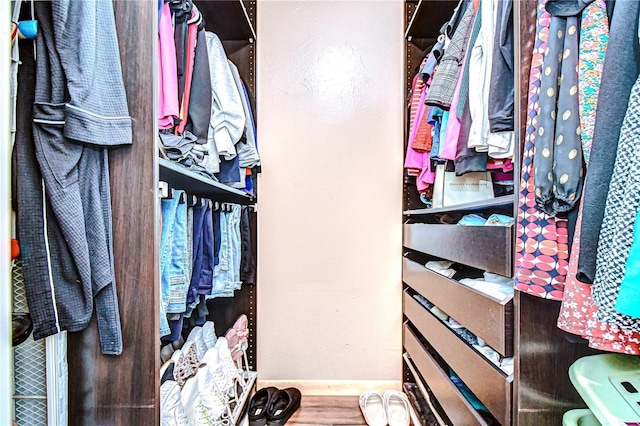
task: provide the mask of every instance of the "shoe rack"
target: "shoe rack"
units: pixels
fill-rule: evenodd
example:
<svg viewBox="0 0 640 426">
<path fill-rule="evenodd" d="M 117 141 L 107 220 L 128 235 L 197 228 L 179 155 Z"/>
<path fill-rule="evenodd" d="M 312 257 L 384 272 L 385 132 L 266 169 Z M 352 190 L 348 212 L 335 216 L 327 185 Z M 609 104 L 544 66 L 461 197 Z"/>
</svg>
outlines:
<svg viewBox="0 0 640 426">
<path fill-rule="evenodd" d="M 515 292 L 511 299 L 499 301 L 467 287 L 454 280 L 430 271 L 423 266 L 428 260 L 451 260 L 463 271 L 486 271 L 513 277 L 515 249 L 514 227 L 457 226 L 439 223 L 442 214 L 499 213 L 517 217 L 517 194 L 498 197 L 491 200 L 452 207 L 425 209 L 417 194 L 414 179 L 404 176 L 403 281 L 404 285 L 403 304 L 403 359 L 405 388 L 415 409 L 425 424 L 470 425 L 528 425 L 561 424 L 563 411 L 583 405 L 568 378 L 568 367 L 578 358 L 591 352 L 584 342 L 577 341 L 556 327 L 560 305 L 556 302 L 541 299 Z M 406 38 L 406 94 L 410 90 L 413 77 L 422 59 L 422 52 L 435 42 L 442 24 L 449 19 L 459 1 L 407 0 L 405 4 Z M 528 93 L 530 63 L 535 35 L 536 0 L 514 0 L 515 56 L 515 118 L 516 140 L 523 141 Z M 515 372 L 508 375 L 471 346 L 420 302 L 421 297 L 441 309 L 504 357 L 514 357 Z M 451 380 L 451 369 L 488 409 L 488 413 L 478 411 Z M 519 142 L 516 146 L 514 162 L 514 181 L 519 182 Z M 406 131 L 410 127 L 406 111 Z"/>
<path fill-rule="evenodd" d="M 85 332 L 69 334 L 68 345 L 69 379 L 69 424 L 100 425 L 159 425 L 159 389 L 160 350 L 158 317 L 159 287 L 159 182 L 165 180 L 173 189 L 183 189 L 192 195 L 205 196 L 215 201 L 250 205 L 257 201 L 237 191 L 193 175 L 159 159 L 156 138 L 157 109 L 156 105 L 158 1 L 115 1 L 114 5 L 121 60 L 130 113 L 133 119 L 133 145 L 110 152 L 114 245 L 114 259 L 124 346 L 123 355 L 115 357 L 101 355 L 95 318 Z M 206 29 L 219 35 L 228 56 L 237 66 L 251 94 L 255 94 L 255 1 L 195 0 L 206 22 Z M 256 370 L 255 341 L 256 295 L 254 286 L 245 285 L 233 298 L 214 298 L 208 307 L 219 334 L 229 328 L 240 314 L 245 313 L 249 320 L 249 338 L 248 361 L 252 370 Z"/>
</svg>

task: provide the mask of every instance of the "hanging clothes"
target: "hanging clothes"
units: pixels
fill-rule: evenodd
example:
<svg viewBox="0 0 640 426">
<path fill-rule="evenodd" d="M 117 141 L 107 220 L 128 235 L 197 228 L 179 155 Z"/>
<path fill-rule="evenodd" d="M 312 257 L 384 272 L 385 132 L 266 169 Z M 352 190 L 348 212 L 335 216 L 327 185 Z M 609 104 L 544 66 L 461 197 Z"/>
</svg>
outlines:
<svg viewBox="0 0 640 426">
<path fill-rule="evenodd" d="M 640 318 L 640 304 L 637 303 L 640 298 L 640 212 L 637 212 L 634 224 L 633 239 L 625 267 L 624 278 L 620 284 L 620 288 L 616 299 L 615 308 L 617 312 L 635 318 Z"/>
<path fill-rule="evenodd" d="M 551 12 L 550 36 L 543 66 L 540 99 L 540 109 L 543 113 L 539 116 L 535 151 L 533 161 L 536 202 L 540 210 L 551 216 L 573 209 L 581 195 L 584 172 L 582 164 L 581 134 L 579 118 L 578 79 L 578 20 L 577 15 L 582 10 L 557 6 L 562 3 L 555 0 L 549 0 L 546 5 L 547 11 Z"/>
<path fill-rule="evenodd" d="M 187 22 L 187 31 L 186 46 L 183 90 L 180 104 L 179 117 L 180 120 L 175 131 L 176 135 L 183 134 L 189 119 L 189 114 L 188 116 L 191 95 L 193 75 L 194 72 L 196 47 L 198 28 L 201 18 L 199 10 L 192 4 L 191 15 Z"/>
<path fill-rule="evenodd" d="M 591 347 L 600 350 L 640 355 L 640 334 L 596 321 L 597 307 L 592 297 L 592 286 L 582 282 L 577 278 L 578 260 L 580 253 L 581 226 L 583 201 L 581 202 L 571 254 L 571 258 L 565 291 L 557 326 L 566 331 L 587 338 Z M 605 0 L 598 0 L 586 8 L 582 15 L 579 58 L 579 80 L 582 138 L 585 163 L 588 169 L 596 110 L 601 82 L 604 61 L 609 35 L 609 28 Z"/>
<path fill-rule="evenodd" d="M 604 201 L 608 196 L 620 132 L 632 86 L 640 72 L 640 47 L 637 42 L 638 20 L 640 9 L 640 1 L 617 1 L 610 24 L 610 36 L 600 90 L 602 94 L 598 99 L 597 114 L 595 125 L 589 170 L 586 177 L 586 185 L 583 192 L 585 197 L 581 235 L 582 250 L 578 265 L 578 277 L 582 282 L 591 283 L 595 279 L 596 265 L 596 255 L 605 207 Z"/>
<path fill-rule="evenodd" d="M 245 129 L 246 119 L 241 97 L 236 84 L 221 42 L 217 35 L 207 31 L 206 35 L 211 79 L 211 113 L 207 146 L 211 152 L 218 153 L 210 156 L 205 162 L 207 169 L 215 173 L 220 173 L 219 156 L 227 160 L 233 159 L 237 154 L 235 145 L 240 139 Z"/>
<path fill-rule="evenodd" d="M 131 125 L 122 77 L 113 7 L 111 1 L 86 1 L 80 2 L 59 0 L 55 2 L 36 2 L 35 6 L 39 25 L 37 44 L 36 83 L 33 116 L 33 131 L 36 157 L 44 184 L 43 197 L 46 201 L 41 211 L 45 219 L 34 228 L 26 228 L 19 217 L 20 240 L 26 244 L 22 253 L 46 252 L 45 262 L 36 267 L 47 272 L 44 280 L 30 282 L 36 276 L 25 275 L 25 285 L 34 300 L 28 302 L 37 328 L 36 339 L 62 330 L 79 331 L 87 327 L 95 305 L 102 354 L 120 355 L 123 347 L 113 262 L 111 203 L 109 181 L 108 147 L 132 143 Z M 57 236 L 56 240 L 41 239 L 40 235 Z M 51 293 L 42 291 L 43 283 L 52 289 Z M 31 174 L 37 171 L 22 171 Z"/>
<path fill-rule="evenodd" d="M 158 53 L 158 94 L 159 108 L 158 112 L 159 120 L 158 124 L 160 129 L 171 129 L 175 124 L 179 114 L 178 89 L 176 54 L 171 12 L 169 3 L 163 3 L 159 18 Z"/>
<path fill-rule="evenodd" d="M 242 169 L 253 168 L 260 165 L 260 158 L 257 150 L 253 122 L 253 116 L 243 82 L 236 65 L 229 61 L 229 66 L 237 89 L 240 96 L 243 109 L 243 116 L 245 117 L 244 130 L 243 134 L 236 143 L 236 151 L 239 158 L 239 167 Z M 241 169 L 241 175 L 246 176 L 246 172 Z M 245 188 L 244 179 L 241 188 Z"/>
<path fill-rule="evenodd" d="M 635 218 L 640 204 L 640 151 L 638 147 L 640 143 L 640 76 L 633 87 L 630 95 L 629 104 L 621 129 L 616 158 L 606 202 L 596 257 L 596 273 L 593 285 L 593 299 L 598 306 L 597 319 L 605 323 L 640 332 L 640 320 L 618 313 L 614 307 L 624 274 L 631 245 Z"/>
<path fill-rule="evenodd" d="M 469 104 L 470 65 L 471 61 L 470 56 L 471 49 L 475 44 L 480 34 L 482 23 L 482 2 L 479 2 L 475 20 L 470 38 L 462 74 L 458 96 L 455 118 L 460 121 L 460 129 L 454 161 L 456 175 L 461 176 L 470 172 L 483 172 L 487 170 L 487 162 L 488 156 L 487 152 L 479 152 L 472 148 L 469 148 L 468 143 L 472 122 Z"/>
<path fill-rule="evenodd" d="M 460 64 L 465 54 L 469 38 L 471 34 L 471 27 L 474 20 L 475 12 L 473 3 L 469 1 L 464 1 L 460 6 L 461 20 L 452 36 L 451 41 L 446 49 L 435 73 L 433 77 L 433 81 L 428 91 L 425 103 L 428 105 L 438 106 L 443 109 L 447 110 L 450 108 L 456 85 L 460 72 Z"/>
<path fill-rule="evenodd" d="M 555 300 L 562 300 L 563 291 L 567 273 L 569 253 L 567 226 L 566 219 L 548 216 L 537 208 L 535 201 L 533 178 L 533 156 L 536 140 L 537 121 L 540 113 L 539 102 L 542 66 L 549 36 L 550 15 L 544 7 L 545 1 L 541 0 L 538 5 L 536 38 L 532 59 L 529 84 L 529 97 L 524 147 L 522 153 L 522 163 L 516 234 L 516 256 L 515 289 L 540 297 Z"/>
<path fill-rule="evenodd" d="M 200 19 L 200 23 L 197 26 L 197 32 L 191 83 L 192 89 L 190 92 L 188 108 L 188 120 L 184 129 L 192 134 L 196 137 L 196 144 L 195 149 L 203 151 L 203 156 L 208 154 L 205 146 L 208 139 L 208 134 L 211 112 L 211 85 L 208 52 L 204 27 L 204 21 Z"/>
<path fill-rule="evenodd" d="M 513 0 L 503 0 L 498 3 L 496 11 L 496 27 L 494 33 L 493 51 L 491 65 L 491 71 L 489 87 L 489 95 L 487 109 L 487 115 L 489 123 L 489 135 L 487 141 L 489 155 L 494 158 L 512 158 L 514 149 L 514 67 L 513 13 L 512 12 Z"/>
</svg>

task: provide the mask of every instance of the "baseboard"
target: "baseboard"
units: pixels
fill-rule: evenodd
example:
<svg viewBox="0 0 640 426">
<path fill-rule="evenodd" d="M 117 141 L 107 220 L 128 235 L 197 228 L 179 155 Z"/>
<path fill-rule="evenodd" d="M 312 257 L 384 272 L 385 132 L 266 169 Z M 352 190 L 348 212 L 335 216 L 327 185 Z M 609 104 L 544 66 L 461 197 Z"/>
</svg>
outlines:
<svg viewBox="0 0 640 426">
<path fill-rule="evenodd" d="M 258 378 L 258 388 L 273 386 L 281 389 L 289 387 L 294 387 L 300 390 L 303 395 L 321 395 L 344 396 L 357 396 L 367 390 L 375 390 L 382 393 L 388 389 L 402 390 L 402 383 L 398 380 L 375 381 L 363 380 L 358 381 L 340 380 L 325 381 L 313 380 L 265 380 Z"/>
</svg>

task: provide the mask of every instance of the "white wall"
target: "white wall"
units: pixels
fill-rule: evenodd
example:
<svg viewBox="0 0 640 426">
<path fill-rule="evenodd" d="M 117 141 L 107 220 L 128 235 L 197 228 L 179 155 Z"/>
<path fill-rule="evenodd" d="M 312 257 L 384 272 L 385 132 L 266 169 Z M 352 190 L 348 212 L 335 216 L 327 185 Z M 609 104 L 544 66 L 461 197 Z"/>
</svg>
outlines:
<svg viewBox="0 0 640 426">
<path fill-rule="evenodd" d="M 264 169 L 259 181 L 258 369 L 261 380 L 378 381 L 401 380 L 401 216 L 403 108 L 403 2 L 399 0 L 377 1 L 262 1 L 258 1 L 257 58 L 258 139 Z"/>
</svg>

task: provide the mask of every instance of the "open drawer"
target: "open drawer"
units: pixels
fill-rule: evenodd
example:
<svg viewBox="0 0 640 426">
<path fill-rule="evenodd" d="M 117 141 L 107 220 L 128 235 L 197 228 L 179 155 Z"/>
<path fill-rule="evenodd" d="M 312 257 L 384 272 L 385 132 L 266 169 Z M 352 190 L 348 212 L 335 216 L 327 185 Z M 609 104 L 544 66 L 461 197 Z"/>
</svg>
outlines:
<svg viewBox="0 0 640 426">
<path fill-rule="evenodd" d="M 505 276 L 512 276 L 512 252 L 513 226 L 467 226 L 414 223 L 404 225 L 403 243 L 405 247 L 424 253 Z"/>
<path fill-rule="evenodd" d="M 403 281 L 412 288 L 452 317 L 476 335 L 483 339 L 486 343 L 505 357 L 513 356 L 513 301 L 500 302 L 426 268 L 422 265 L 404 257 L 403 262 Z"/>
<path fill-rule="evenodd" d="M 429 353 L 424 349 L 422 345 L 409 327 L 404 325 L 403 341 L 404 347 L 410 359 L 409 369 L 413 370 L 412 362 L 413 363 L 433 394 L 453 425 L 463 425 L 467 426 L 476 425 L 488 425 L 485 421 L 475 409 L 471 405 L 456 386 Z M 417 382 L 421 384 L 420 378 L 412 371 Z"/>
<path fill-rule="evenodd" d="M 478 353 L 408 294 L 405 292 L 403 296 L 404 313 L 409 320 L 429 343 L 433 347 L 469 388 L 483 403 L 498 421 L 504 425 L 510 424 L 511 414 L 512 377 L 505 377 L 504 373 Z"/>
</svg>

